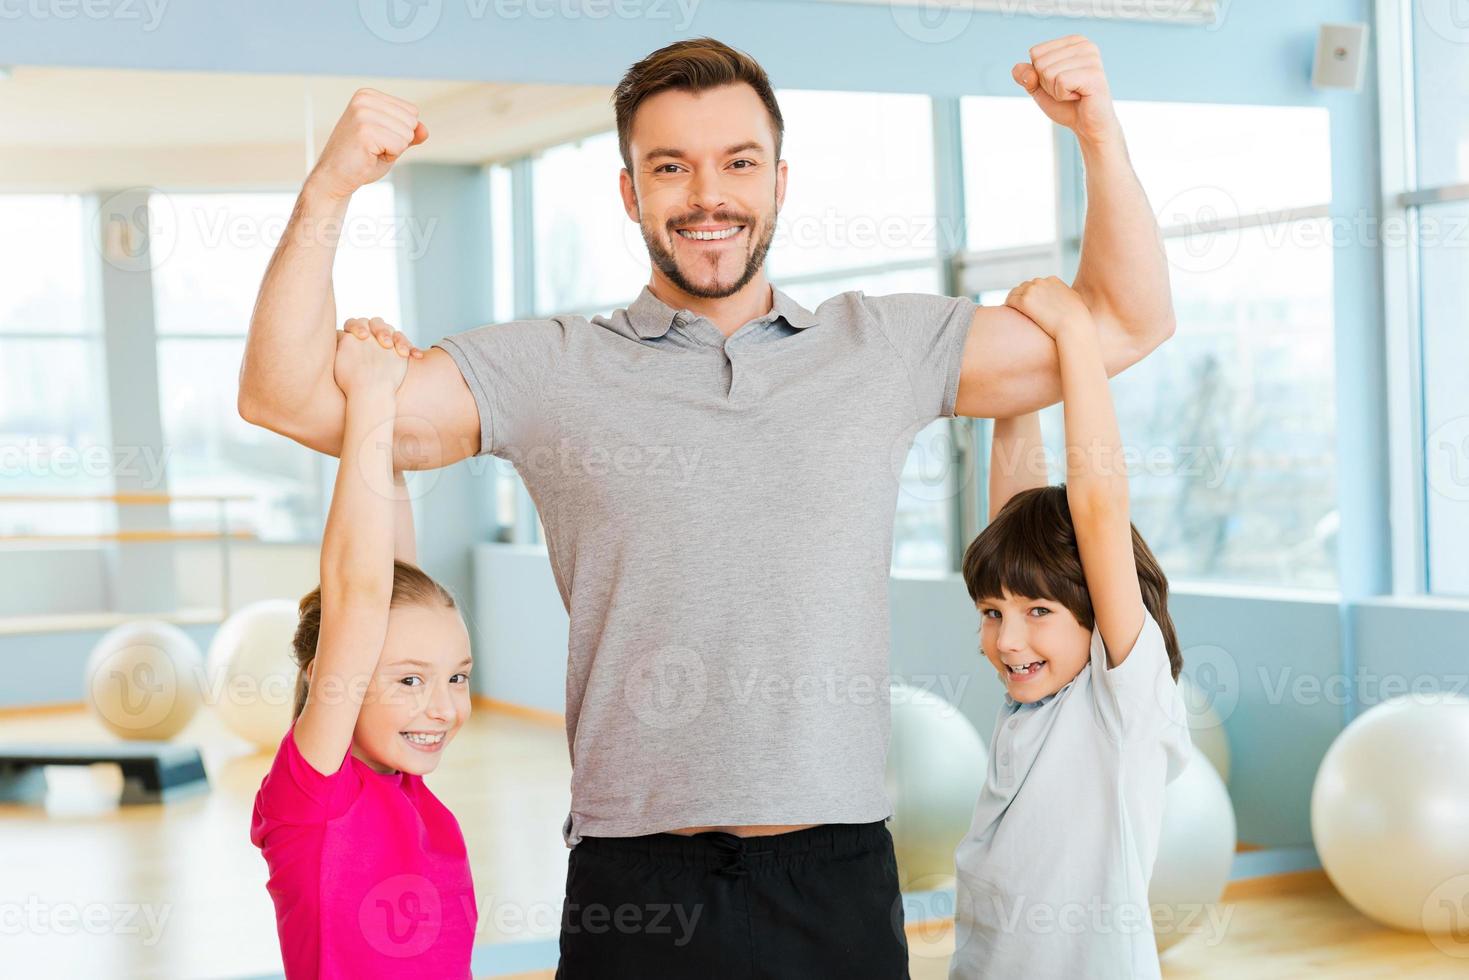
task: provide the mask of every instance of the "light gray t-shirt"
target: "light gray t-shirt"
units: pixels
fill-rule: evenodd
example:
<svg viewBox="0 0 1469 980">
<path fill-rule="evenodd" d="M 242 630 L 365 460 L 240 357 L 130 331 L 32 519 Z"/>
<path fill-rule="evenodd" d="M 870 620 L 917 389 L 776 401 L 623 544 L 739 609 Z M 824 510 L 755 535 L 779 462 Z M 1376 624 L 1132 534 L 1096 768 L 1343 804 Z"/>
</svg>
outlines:
<svg viewBox="0 0 1469 980">
<path fill-rule="evenodd" d="M 964 343 L 977 304 L 962 296 L 839 294 L 809 312 L 775 287 L 772 310 L 725 337 L 708 319 L 670 308 L 645 288 L 629 308 L 591 319 L 571 315 L 482 326 L 441 340 L 472 390 L 481 421 L 481 451 L 514 462 L 544 522 L 553 574 L 570 617 L 566 726 L 573 768 L 571 809 L 562 831 L 569 847 L 585 836 L 632 836 L 689 826 L 869 822 L 891 815 L 883 779 L 889 727 L 889 572 L 899 475 L 914 435 L 931 420 L 953 416 Z"/>
<path fill-rule="evenodd" d="M 1172 677 L 1161 628 L 1148 612 L 1132 650 L 1118 667 L 1110 668 L 1099 629 L 1092 630 L 1089 662 L 1067 686 L 1039 701 L 1020 705 L 1007 695 L 992 736 L 986 778 L 968 833 L 956 850 L 956 922 L 950 980 L 1021 977 L 1031 980 L 1145 980 L 1160 976 L 1148 900 L 1148 886 L 1159 847 L 1165 786 L 1189 763 L 1190 742 L 1184 701 Z"/>
</svg>

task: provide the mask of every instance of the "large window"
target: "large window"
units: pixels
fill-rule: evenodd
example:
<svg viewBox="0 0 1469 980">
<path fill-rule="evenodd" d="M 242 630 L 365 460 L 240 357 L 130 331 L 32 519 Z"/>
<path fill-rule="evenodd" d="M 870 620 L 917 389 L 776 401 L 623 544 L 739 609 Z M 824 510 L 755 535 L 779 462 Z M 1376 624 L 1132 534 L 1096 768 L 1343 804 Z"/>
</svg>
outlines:
<svg viewBox="0 0 1469 980">
<path fill-rule="evenodd" d="M 107 422 L 106 393 L 95 270 L 99 257 L 90 245 L 86 199 L 79 195 L 0 195 L 0 322 L 0 484 L 7 495 L 104 495 L 112 493 L 114 467 L 128 462 L 113 459 Z M 114 530 L 112 508 L 106 505 L 0 500 L 0 535 L 96 534 Z"/>
<path fill-rule="evenodd" d="M 935 196 L 931 101 L 926 96 L 804 91 L 778 92 L 786 127 L 782 156 L 789 162 L 786 195 L 766 266 L 770 279 L 809 310 L 842 291 L 861 290 L 870 296 L 902 292 L 943 293 Z M 892 560 L 894 571 L 947 571 L 950 567 L 959 490 L 951 428 L 941 419 L 918 433 L 900 474 Z"/>
<path fill-rule="evenodd" d="M 168 488 L 175 495 L 245 495 L 248 500 L 229 506 L 230 523 L 271 540 L 308 540 L 320 533 L 324 486 L 321 455 L 240 418 L 237 411 L 238 372 L 255 297 L 268 260 L 283 232 L 295 198 L 289 193 L 154 193 L 149 206 L 156 252 L 153 258 L 160 405 L 167 458 Z M 359 190 L 352 198 L 334 267 L 338 323 L 352 316 L 380 316 L 396 325 L 401 322 L 395 262 L 400 243 L 390 183 L 380 182 Z M 176 528 L 219 528 L 219 514 L 213 503 L 179 502 L 171 506 L 170 519 Z"/>
<path fill-rule="evenodd" d="M 1057 237 L 1057 195 L 1053 125 L 1029 98 L 967 97 L 960 99 L 966 247 L 978 254 L 1024 246 L 1054 245 Z"/>
<path fill-rule="evenodd" d="M 638 226 L 627 217 L 619 193 L 619 175 L 622 165 L 615 132 L 608 132 L 546 150 L 534 160 L 531 182 L 534 236 L 535 310 L 540 315 L 586 310 L 605 313 L 632 300 L 648 278 L 650 266 Z"/>
<path fill-rule="evenodd" d="M 1117 106 L 1135 168 L 1164 232 L 1178 328 L 1174 338 L 1114 380 L 1112 388 L 1129 465 L 1133 520 L 1174 578 L 1331 588 L 1335 583 L 1334 391 L 1332 365 L 1332 240 L 1324 217 L 1331 197 L 1327 112 L 1318 108 L 1132 103 Z M 963 283 L 983 303 L 1000 303 L 1009 285 L 1037 275 L 1063 274 L 1061 243 L 1054 238 L 1054 129 L 1026 100 L 968 98 L 961 100 L 969 251 L 964 254 Z M 1062 411 L 1057 405 L 1041 412 L 1053 481 L 1064 480 Z M 1069 214 L 1068 246 L 1078 246 L 1083 214 Z"/>
<path fill-rule="evenodd" d="M 783 91 L 777 94 L 786 126 L 782 155 L 789 163 L 786 194 L 767 266 L 772 281 L 830 281 L 840 278 L 845 270 L 894 269 L 898 267 L 937 268 L 932 120 L 929 98 L 915 95 L 800 91 Z"/>
<path fill-rule="evenodd" d="M 1172 339 L 1112 382 L 1130 469 L 1133 520 L 1174 578 L 1327 588 L 1336 586 L 1336 526 L 1332 236 L 1324 216 L 1331 197 L 1328 116 L 1323 108 L 1133 103 L 1118 105 L 1132 160 L 1164 232 L 1178 327 Z M 1061 446 L 1060 409 L 1051 409 L 1047 427 Z"/>
</svg>

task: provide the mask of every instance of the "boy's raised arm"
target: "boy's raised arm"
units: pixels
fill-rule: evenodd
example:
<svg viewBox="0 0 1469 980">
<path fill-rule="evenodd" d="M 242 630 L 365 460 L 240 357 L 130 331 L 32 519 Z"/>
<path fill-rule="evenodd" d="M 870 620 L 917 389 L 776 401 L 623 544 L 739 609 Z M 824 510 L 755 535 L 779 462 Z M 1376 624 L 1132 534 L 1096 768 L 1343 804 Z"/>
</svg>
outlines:
<svg viewBox="0 0 1469 980">
<path fill-rule="evenodd" d="M 999 512 L 1012 497 L 1021 491 L 1048 485 L 1048 476 L 1038 412 L 1029 412 L 1019 417 L 994 419 L 991 447 L 988 486 L 989 508 L 989 520 L 993 521 Z"/>
</svg>

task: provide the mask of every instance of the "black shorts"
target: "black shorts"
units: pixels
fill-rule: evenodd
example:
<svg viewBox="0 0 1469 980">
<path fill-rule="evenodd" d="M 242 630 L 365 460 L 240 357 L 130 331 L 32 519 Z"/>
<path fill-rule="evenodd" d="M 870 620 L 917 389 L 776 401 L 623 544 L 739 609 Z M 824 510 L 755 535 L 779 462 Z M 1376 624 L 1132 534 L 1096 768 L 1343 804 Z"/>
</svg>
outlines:
<svg viewBox="0 0 1469 980">
<path fill-rule="evenodd" d="M 725 980 L 842 978 L 846 980 L 907 980 L 908 952 L 892 837 L 883 821 L 865 824 L 828 824 L 782 834 L 741 838 L 721 831 L 686 835 L 663 833 L 623 838 L 585 837 L 570 851 L 557 980 L 611 980 L 615 978 Z"/>
</svg>

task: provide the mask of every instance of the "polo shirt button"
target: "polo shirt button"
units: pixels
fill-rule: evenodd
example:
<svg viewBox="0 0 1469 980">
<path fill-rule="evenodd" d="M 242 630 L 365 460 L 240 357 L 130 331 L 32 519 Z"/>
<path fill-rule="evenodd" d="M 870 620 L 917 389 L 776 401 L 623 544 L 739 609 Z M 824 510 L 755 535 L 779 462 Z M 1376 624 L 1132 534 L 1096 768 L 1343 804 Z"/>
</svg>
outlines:
<svg viewBox="0 0 1469 980">
<path fill-rule="evenodd" d="M 1000 756 L 999 760 L 1002 765 L 1008 765 L 1010 757 L 1009 758 L 1008 752 Z"/>
<path fill-rule="evenodd" d="M 1014 718 L 1009 723 L 1009 728 L 1013 729 L 1017 728 L 1019 724 L 1019 718 Z"/>
</svg>

